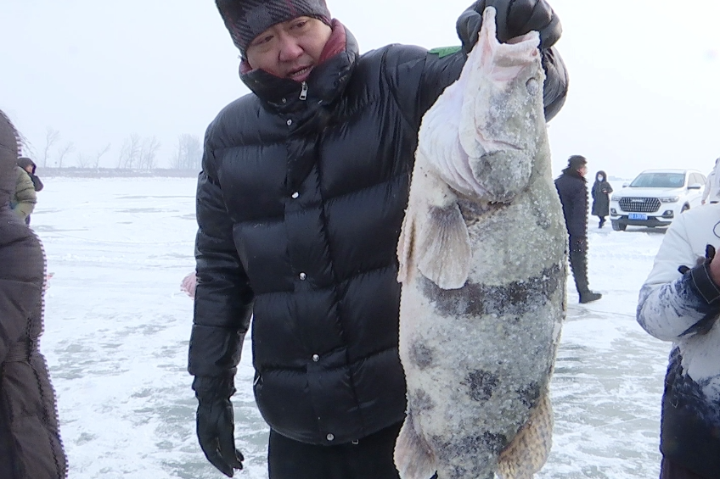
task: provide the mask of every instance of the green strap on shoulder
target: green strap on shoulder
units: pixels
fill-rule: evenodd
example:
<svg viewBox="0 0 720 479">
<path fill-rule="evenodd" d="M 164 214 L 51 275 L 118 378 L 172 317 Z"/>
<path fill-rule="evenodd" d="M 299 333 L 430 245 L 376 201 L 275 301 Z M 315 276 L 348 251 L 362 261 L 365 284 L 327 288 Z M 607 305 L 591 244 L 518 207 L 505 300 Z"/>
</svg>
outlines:
<svg viewBox="0 0 720 479">
<path fill-rule="evenodd" d="M 428 53 L 438 55 L 439 58 L 444 58 L 442 57 L 448 56 L 461 51 L 462 46 L 450 46 L 446 47 L 441 47 L 430 49 Z"/>
</svg>

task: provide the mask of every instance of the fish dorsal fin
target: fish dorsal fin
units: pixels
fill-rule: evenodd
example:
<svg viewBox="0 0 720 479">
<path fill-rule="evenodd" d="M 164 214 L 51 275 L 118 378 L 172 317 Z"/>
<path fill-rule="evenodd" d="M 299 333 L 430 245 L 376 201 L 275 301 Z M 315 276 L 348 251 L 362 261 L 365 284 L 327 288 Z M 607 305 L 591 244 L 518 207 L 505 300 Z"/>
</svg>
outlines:
<svg viewBox="0 0 720 479">
<path fill-rule="evenodd" d="M 466 283 L 470 269 L 470 262 L 472 255 L 468 230 L 456 201 L 452 201 L 441 205 L 428 204 L 423 220 L 417 229 L 417 235 L 416 248 L 417 266 L 421 274 L 443 289 L 448 290 L 461 288 Z"/>
</svg>

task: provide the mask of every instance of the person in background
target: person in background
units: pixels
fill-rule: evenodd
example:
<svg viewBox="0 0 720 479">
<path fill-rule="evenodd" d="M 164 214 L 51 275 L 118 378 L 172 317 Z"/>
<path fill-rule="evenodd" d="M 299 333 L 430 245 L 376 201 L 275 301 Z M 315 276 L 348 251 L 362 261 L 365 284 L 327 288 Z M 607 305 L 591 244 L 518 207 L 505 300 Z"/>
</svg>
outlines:
<svg viewBox="0 0 720 479">
<path fill-rule="evenodd" d="M 37 202 L 36 190 L 29 174 L 20 166 L 14 165 L 15 188 L 13 194 L 10 200 L 10 209 L 24 222 L 28 225 L 30 220 L 30 216 L 34 209 Z"/>
<path fill-rule="evenodd" d="M 18 138 L 16 131 L 4 113 L 0 111 L 0 479 L 62 479 L 67 477 L 67 463 L 59 432 L 55 397 L 44 358 L 38 348 L 38 341 L 43 329 L 43 295 L 45 279 L 45 259 L 40 240 L 10 209 L 10 199 L 16 189 Z"/>
<path fill-rule="evenodd" d="M 637 321 L 650 335 L 672 344 L 664 385 L 660 430 L 660 450 L 662 454 L 661 479 L 717 479 L 720 475 L 720 328 L 717 323 L 720 312 L 720 259 L 714 255 L 720 243 L 717 230 L 720 219 L 720 204 L 710 204 L 701 208 L 688 210 L 674 220 L 666 232 L 650 273 L 640 291 L 637 312 Z"/>
<path fill-rule="evenodd" d="M 605 222 L 606 222 L 605 217 L 609 215 L 609 210 L 610 194 L 614 191 L 607 179 L 607 174 L 601 170 L 596 173 L 595 180 L 591 190 L 592 199 L 593 199 L 591 215 L 599 217 L 599 224 L 598 228 L 602 228 Z"/>
<path fill-rule="evenodd" d="M 235 448 L 233 411 L 234 377 L 251 316 L 255 401 L 269 426 L 268 465 L 270 479 L 398 479 L 392 451 L 405 414 L 405 382 L 398 352 L 398 322 L 400 290 L 396 249 L 407 200 L 419 126 L 423 116 L 445 88 L 456 80 L 477 38 L 486 5 L 497 8 L 498 38 L 503 42 L 533 30 L 540 31 L 540 53 L 546 73 L 544 93 L 546 119 L 553 118 L 564 102 L 568 81 L 561 59 L 552 47 L 562 33 L 559 20 L 545 0 L 481 0 L 462 13 L 456 27 L 463 45 L 451 52 L 395 44 L 360 55 L 357 40 L 340 21 L 333 19 L 324 0 L 215 0 L 221 16 L 241 56 L 240 77 L 252 92 L 225 107 L 207 129 L 197 191 L 196 288 L 188 367 L 198 402 L 196 422 L 199 443 L 209 461 L 227 476 L 242 468 L 243 455 Z"/>
<path fill-rule="evenodd" d="M 36 164 L 30 158 L 26 157 L 19 157 L 17 163 L 17 165 L 24 169 L 30 177 L 33 183 L 36 192 L 40 192 L 44 186 L 41 180 L 36 174 Z"/>
<path fill-rule="evenodd" d="M 712 171 L 707 176 L 701 202 L 704 206 L 705 202 L 716 203 L 720 201 L 720 158 L 715 159 L 715 165 Z"/>
<path fill-rule="evenodd" d="M 569 158 L 567 167 L 563 170 L 561 175 L 555 180 L 555 185 L 559 195 L 562 206 L 566 227 L 569 235 L 569 260 L 579 297 L 579 302 L 584 304 L 600 299 L 603 295 L 589 290 L 587 259 L 588 243 L 587 234 L 588 192 L 585 176 L 587 172 L 587 159 L 580 155 L 574 155 Z"/>
</svg>

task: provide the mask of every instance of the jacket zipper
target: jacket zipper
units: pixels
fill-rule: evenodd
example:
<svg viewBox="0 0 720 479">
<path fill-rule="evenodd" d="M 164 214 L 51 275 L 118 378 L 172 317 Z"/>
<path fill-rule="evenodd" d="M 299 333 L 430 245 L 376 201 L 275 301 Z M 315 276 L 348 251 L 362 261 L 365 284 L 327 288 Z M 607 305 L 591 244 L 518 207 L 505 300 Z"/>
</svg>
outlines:
<svg viewBox="0 0 720 479">
<path fill-rule="evenodd" d="M 307 99 L 308 87 L 306 82 L 304 81 L 303 81 L 301 86 L 301 90 L 300 94 L 299 99 L 304 101 L 305 100 Z"/>
</svg>

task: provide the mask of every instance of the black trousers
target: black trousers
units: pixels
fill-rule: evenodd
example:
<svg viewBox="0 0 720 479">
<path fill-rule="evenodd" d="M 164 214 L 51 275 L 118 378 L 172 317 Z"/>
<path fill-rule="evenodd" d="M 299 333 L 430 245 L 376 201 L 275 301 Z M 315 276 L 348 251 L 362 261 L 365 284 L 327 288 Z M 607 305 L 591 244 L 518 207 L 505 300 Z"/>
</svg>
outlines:
<svg viewBox="0 0 720 479">
<path fill-rule="evenodd" d="M 314 445 L 298 442 L 283 436 L 271 429 L 269 438 L 268 457 L 269 479 L 400 479 L 395 467 L 393 457 L 395 442 L 403 422 L 401 422 L 353 443 L 332 446 Z"/>
<path fill-rule="evenodd" d="M 709 479 L 699 475 L 683 467 L 673 463 L 666 458 L 663 457 L 661 467 L 660 479 Z"/>
</svg>

